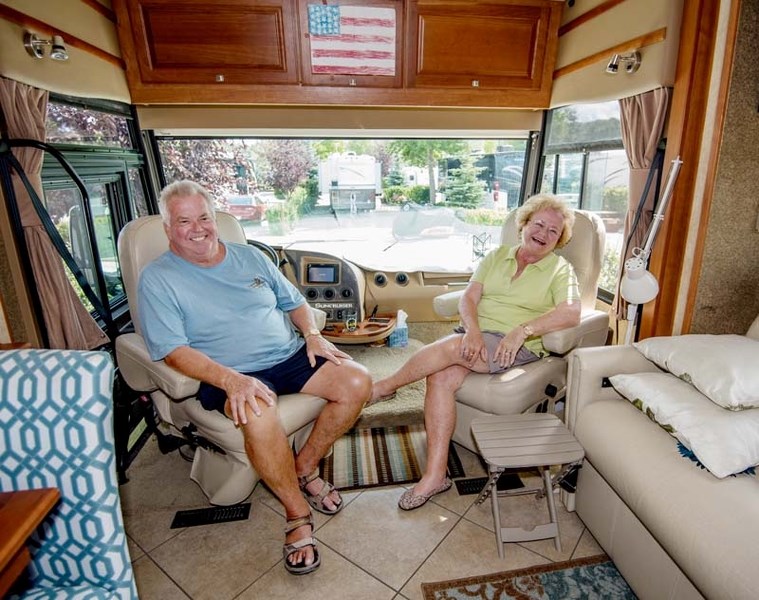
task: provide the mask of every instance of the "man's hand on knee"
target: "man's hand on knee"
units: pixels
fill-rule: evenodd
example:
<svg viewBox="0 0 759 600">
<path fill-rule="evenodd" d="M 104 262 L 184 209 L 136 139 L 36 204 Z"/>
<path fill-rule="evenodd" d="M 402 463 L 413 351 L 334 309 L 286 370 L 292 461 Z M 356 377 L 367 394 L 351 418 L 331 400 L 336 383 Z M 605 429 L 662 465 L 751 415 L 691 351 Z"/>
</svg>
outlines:
<svg viewBox="0 0 759 600">
<path fill-rule="evenodd" d="M 261 416 L 262 412 L 259 404 L 260 400 L 272 408 L 276 403 L 276 395 L 271 389 L 256 378 L 240 374 L 235 372 L 225 383 L 224 389 L 227 394 L 228 408 L 235 425 L 247 424 L 247 415 L 246 406 L 250 407 L 255 416 Z"/>
</svg>

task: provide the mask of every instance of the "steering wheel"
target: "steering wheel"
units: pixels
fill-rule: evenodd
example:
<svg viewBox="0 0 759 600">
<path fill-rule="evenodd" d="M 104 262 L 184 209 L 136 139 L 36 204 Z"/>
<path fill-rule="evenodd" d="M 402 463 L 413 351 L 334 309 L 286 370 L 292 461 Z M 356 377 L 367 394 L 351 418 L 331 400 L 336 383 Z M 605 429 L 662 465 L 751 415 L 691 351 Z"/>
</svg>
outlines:
<svg viewBox="0 0 759 600">
<path fill-rule="evenodd" d="M 276 250 L 271 246 L 265 243 L 255 240 L 250 240 L 250 239 L 246 241 L 250 245 L 255 247 L 264 253 L 274 264 L 278 269 L 280 266 L 280 261 L 279 256 Z"/>
</svg>

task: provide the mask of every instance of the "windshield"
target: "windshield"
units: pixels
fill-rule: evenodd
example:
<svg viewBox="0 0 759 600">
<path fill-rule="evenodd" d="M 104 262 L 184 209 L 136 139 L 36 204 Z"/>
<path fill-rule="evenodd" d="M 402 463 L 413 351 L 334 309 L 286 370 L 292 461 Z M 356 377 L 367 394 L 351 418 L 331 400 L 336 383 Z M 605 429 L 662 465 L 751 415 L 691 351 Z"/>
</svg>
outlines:
<svg viewBox="0 0 759 600">
<path fill-rule="evenodd" d="M 157 139 L 167 181 L 183 178 L 193 178 L 211 191 L 219 209 L 228 210 L 240 220 L 249 238 L 277 247 L 326 252 L 373 270 L 470 273 L 481 256 L 499 243 L 501 225 L 507 212 L 520 204 L 527 153 L 527 139 L 489 140 L 318 140 L 296 139 Z M 265 205 L 265 213 L 253 216 L 232 209 L 241 197 L 255 197 Z"/>
</svg>

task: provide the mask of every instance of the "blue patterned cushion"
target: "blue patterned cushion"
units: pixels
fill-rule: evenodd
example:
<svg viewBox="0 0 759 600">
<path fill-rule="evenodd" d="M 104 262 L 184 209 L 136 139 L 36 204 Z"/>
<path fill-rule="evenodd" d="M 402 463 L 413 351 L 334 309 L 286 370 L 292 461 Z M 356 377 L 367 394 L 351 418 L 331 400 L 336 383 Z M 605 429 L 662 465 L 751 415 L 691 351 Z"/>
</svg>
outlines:
<svg viewBox="0 0 759 600">
<path fill-rule="evenodd" d="M 32 562 L 29 573 L 33 587 L 24 598 L 104 598 L 137 599 L 137 594 L 123 524 L 115 465 L 112 398 L 114 366 L 108 353 L 62 350 L 21 350 L 0 352 L 0 492 L 45 487 L 58 487 L 62 499 L 31 538 Z"/>
</svg>

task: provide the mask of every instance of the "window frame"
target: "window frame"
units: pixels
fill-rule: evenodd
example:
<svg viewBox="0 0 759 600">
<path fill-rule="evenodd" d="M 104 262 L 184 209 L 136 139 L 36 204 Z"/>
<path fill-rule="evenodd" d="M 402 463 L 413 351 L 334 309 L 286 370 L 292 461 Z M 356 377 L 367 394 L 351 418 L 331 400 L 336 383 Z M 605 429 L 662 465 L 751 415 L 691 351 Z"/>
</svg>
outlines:
<svg viewBox="0 0 759 600">
<path fill-rule="evenodd" d="M 545 133 L 541 141 L 542 145 L 540 150 L 539 169 L 538 175 L 535 180 L 535 188 L 536 192 L 541 189 L 545 174 L 546 163 L 549 157 L 553 159 L 552 193 L 557 193 L 559 162 L 563 156 L 582 155 L 577 208 L 581 210 L 585 209 L 587 179 L 591 154 L 625 149 L 621 136 L 614 140 L 610 139 L 600 140 L 590 142 L 586 141 L 574 143 L 568 142 L 553 145 L 549 144 L 552 120 L 557 111 L 564 107 L 546 111 L 543 120 L 543 129 Z M 612 304 L 614 297 L 614 290 L 609 290 L 599 286 L 597 295 L 598 299 L 608 304 Z"/>
<path fill-rule="evenodd" d="M 126 119 L 132 148 L 69 143 L 47 142 L 60 152 L 85 185 L 103 184 L 107 194 L 113 240 L 117 243 L 118 235 L 127 223 L 140 215 L 131 186 L 130 169 L 136 169 L 139 175 L 136 180 L 141 186 L 147 210 L 151 215 L 157 212 L 141 136 L 133 106 L 104 100 L 81 99 L 51 93 L 49 103 L 57 103 L 89 110 L 117 115 Z M 70 176 L 60 164 L 46 154 L 43 161 L 41 175 L 43 191 L 75 188 L 80 193 Z M 113 320 L 120 331 L 130 323 L 127 298 L 124 292 L 108 300 Z M 100 253 L 95 240 L 89 240 L 91 256 L 99 257 Z M 81 198 L 82 208 L 91 213 L 90 198 Z M 101 260 L 97 260 L 95 267 L 99 272 L 98 277 L 104 277 Z M 92 314 L 100 326 L 105 329 L 105 325 L 100 315 Z"/>
</svg>

